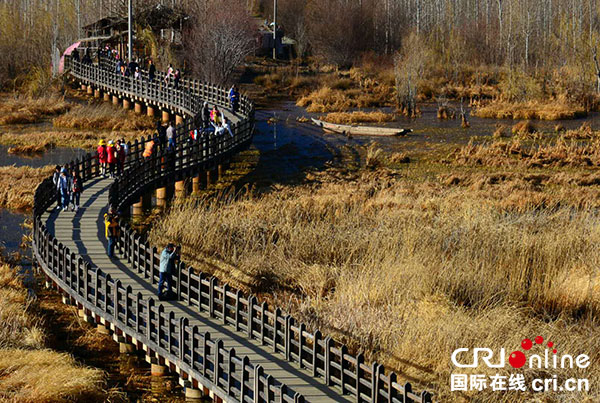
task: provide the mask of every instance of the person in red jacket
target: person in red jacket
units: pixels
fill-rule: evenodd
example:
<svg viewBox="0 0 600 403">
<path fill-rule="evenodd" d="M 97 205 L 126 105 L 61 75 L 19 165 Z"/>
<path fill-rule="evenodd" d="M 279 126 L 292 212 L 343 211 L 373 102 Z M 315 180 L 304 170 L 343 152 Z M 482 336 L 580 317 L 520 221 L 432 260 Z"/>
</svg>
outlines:
<svg viewBox="0 0 600 403">
<path fill-rule="evenodd" d="M 114 178 L 115 173 L 116 169 L 117 159 L 116 150 L 114 144 L 112 140 L 108 142 L 108 146 L 106 147 L 107 153 L 107 159 L 110 176 L 112 178 Z"/>
<path fill-rule="evenodd" d="M 97 150 L 99 164 L 100 166 L 100 174 L 104 177 L 106 177 L 107 154 L 107 151 L 104 140 L 100 140 Z"/>
</svg>

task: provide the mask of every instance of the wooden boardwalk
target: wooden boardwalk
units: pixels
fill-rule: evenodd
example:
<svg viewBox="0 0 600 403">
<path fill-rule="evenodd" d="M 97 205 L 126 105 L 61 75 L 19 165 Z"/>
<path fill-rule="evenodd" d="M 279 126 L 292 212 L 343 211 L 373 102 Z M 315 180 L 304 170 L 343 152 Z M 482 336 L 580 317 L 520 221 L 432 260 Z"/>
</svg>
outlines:
<svg viewBox="0 0 600 403">
<path fill-rule="evenodd" d="M 141 277 L 126 260 L 122 260 L 117 257 L 112 259 L 108 258 L 106 251 L 107 242 L 104 233 L 104 223 L 103 216 L 107 212 L 109 189 L 112 179 L 96 178 L 85 183 L 85 188 L 81 198 L 81 208 L 76 212 L 57 210 L 54 205 L 42 215 L 42 221 L 46 222 L 47 230 L 72 251 L 80 255 L 91 264 L 91 268 L 99 268 L 116 280 L 120 280 L 124 286 L 131 286 L 135 293 L 141 292 L 144 298 L 156 297 L 156 285 Z M 209 332 L 212 340 L 221 339 L 225 348 L 234 348 L 238 356 L 247 356 L 252 364 L 259 364 L 265 369 L 265 375 L 270 375 L 302 395 L 309 402 L 350 401 L 351 396 L 347 395 L 343 396 L 317 379 L 313 378 L 309 372 L 298 368 L 297 364 L 288 362 L 256 341 L 247 339 L 244 334 L 236 332 L 233 328 L 224 326 L 221 322 L 195 311 L 183 303 L 174 301 L 165 304 L 165 312 L 173 311 L 177 319 L 183 316 L 188 318 L 190 325 L 198 325 L 202 332 Z"/>
</svg>

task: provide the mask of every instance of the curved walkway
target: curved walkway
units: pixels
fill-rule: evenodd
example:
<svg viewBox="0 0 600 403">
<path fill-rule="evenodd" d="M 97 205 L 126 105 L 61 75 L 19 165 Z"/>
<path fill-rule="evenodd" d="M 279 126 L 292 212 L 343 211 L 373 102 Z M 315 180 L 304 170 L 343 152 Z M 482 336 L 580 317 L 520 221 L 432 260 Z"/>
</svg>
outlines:
<svg viewBox="0 0 600 403">
<path fill-rule="evenodd" d="M 160 146 L 149 159 L 141 156 L 149 138 L 134 142 L 130 148 L 125 174 L 115 181 L 100 177 L 97 159 L 93 154 L 72 162 L 71 167 L 79 171 L 85 184 L 78 213 L 54 211 L 55 190 L 49 177 L 36 190 L 34 200 L 34 253 L 48 278 L 97 323 L 109 323 L 115 337 L 145 350 L 149 358 L 165 364 L 180 375 L 186 387 L 204 387 L 224 401 L 279 402 L 325 401 L 390 402 L 432 402 L 429 392 L 413 393 L 410 383 L 400 384 L 395 373 L 386 374 L 383 366 L 374 362 L 367 365 L 362 354 L 351 355 L 347 348 L 317 330 L 313 333 L 306 330 L 306 326 L 277 308 L 272 310 L 252 296 L 247 296 L 182 263 L 177 266 L 174 280 L 178 301 L 157 302 L 156 292 L 159 252 L 128 228 L 123 227 L 119 243 L 121 258 L 108 259 L 103 218 L 110 202 L 116 209 L 126 209 L 148 191 L 211 170 L 250 144 L 254 127 L 254 106 L 244 95 L 240 99 L 240 111 L 232 125 L 233 135 L 201 133 L 195 140 L 179 141 L 175 151 Z M 96 66 L 73 63 L 71 75 L 97 97 L 104 92 L 127 107 L 133 101 L 162 109 L 164 114 L 176 113 L 181 124 L 176 127 L 181 140 L 196 128 L 197 114 L 204 99 L 227 110 L 227 90 L 193 80 L 182 80 L 179 89 L 143 80 L 132 80 Z"/>
<path fill-rule="evenodd" d="M 112 179 L 97 178 L 86 183 L 85 191 L 82 195 L 80 211 L 74 212 L 63 212 L 51 207 L 42 215 L 42 220 L 46 222 L 47 228 L 61 242 L 73 252 L 77 253 L 90 263 L 92 268 L 99 268 L 113 278 L 121 281 L 124 286 L 131 286 L 134 293 L 141 292 L 144 298 L 156 297 L 156 286 L 138 275 L 136 271 L 131 269 L 130 264 L 117 258 L 111 259 L 107 257 L 103 217 L 108 208 L 108 192 Z M 265 375 L 271 375 L 277 380 L 303 395 L 306 400 L 312 402 L 341 401 L 349 400 L 349 396 L 343 397 L 314 378 L 306 371 L 300 369 L 295 365 L 281 359 L 255 341 L 248 340 L 244 335 L 224 326 L 215 319 L 198 313 L 181 302 L 169 302 L 166 306 L 165 312 L 174 311 L 176 320 L 183 316 L 188 317 L 190 325 L 198 325 L 202 333 L 209 332 L 212 339 L 222 339 L 225 348 L 234 348 L 238 355 L 248 357 L 251 363 L 260 364 L 265 371 Z"/>
</svg>

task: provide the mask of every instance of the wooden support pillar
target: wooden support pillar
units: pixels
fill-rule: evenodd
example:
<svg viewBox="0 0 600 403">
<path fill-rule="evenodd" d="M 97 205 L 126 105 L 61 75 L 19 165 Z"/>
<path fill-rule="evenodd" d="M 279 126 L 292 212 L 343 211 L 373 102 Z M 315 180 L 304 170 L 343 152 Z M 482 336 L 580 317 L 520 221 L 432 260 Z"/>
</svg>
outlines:
<svg viewBox="0 0 600 403">
<path fill-rule="evenodd" d="M 135 351 L 135 347 L 133 344 L 124 342 L 120 342 L 119 345 L 119 350 L 120 354 L 133 354 Z"/>
<path fill-rule="evenodd" d="M 176 125 L 178 125 L 183 124 L 184 120 L 184 118 L 182 116 L 178 115 L 175 116 L 175 121 Z"/>
<path fill-rule="evenodd" d="M 99 89 L 95 89 L 94 92 L 94 98 L 100 98 L 101 94 L 101 90 Z"/>
<path fill-rule="evenodd" d="M 92 95 L 93 93 L 93 89 L 91 85 L 88 85 L 87 88 L 87 94 Z"/>
<path fill-rule="evenodd" d="M 119 100 L 118 96 L 114 95 L 113 94 L 112 101 L 113 105 L 117 105 L 119 104 Z"/>
<path fill-rule="evenodd" d="M 133 204 L 133 215 L 142 215 L 143 211 L 143 205 L 144 199 L 142 196 L 139 201 L 139 202 Z"/>
<path fill-rule="evenodd" d="M 219 164 L 218 167 L 217 171 L 218 173 L 218 180 L 221 180 L 223 176 L 223 174 L 225 170 L 223 164 Z"/>
<path fill-rule="evenodd" d="M 163 110 L 162 113 L 162 122 L 165 123 L 169 122 L 170 116 L 168 111 Z"/>
<path fill-rule="evenodd" d="M 97 329 L 98 333 L 108 335 L 110 334 L 110 328 L 105 325 L 101 323 L 98 323 L 97 325 Z"/>
<path fill-rule="evenodd" d="M 157 188 L 156 191 L 156 203 L 158 207 L 164 207 L 166 206 L 167 198 L 167 191 L 166 187 L 161 187 L 163 188 Z"/>
<path fill-rule="evenodd" d="M 154 376 L 165 376 L 167 373 L 167 367 L 162 365 L 156 364 L 152 363 L 154 364 L 151 364 L 151 375 Z"/>
<path fill-rule="evenodd" d="M 206 173 L 206 186 L 208 189 L 212 183 L 212 172 L 211 170 L 207 170 Z"/>
<path fill-rule="evenodd" d="M 152 117 L 154 117 L 155 113 L 155 108 L 151 106 L 147 106 L 147 116 Z"/>
<path fill-rule="evenodd" d="M 138 101 L 137 100 L 134 104 L 134 110 L 136 114 L 141 114 L 142 112 L 142 104 Z"/>
<path fill-rule="evenodd" d="M 131 108 L 131 103 L 129 99 L 125 98 L 123 100 L 123 109 L 128 110 Z"/>
<path fill-rule="evenodd" d="M 186 181 L 183 180 L 175 182 L 175 193 L 176 197 L 181 197 L 185 196 L 186 190 L 185 186 L 185 182 Z"/>
<path fill-rule="evenodd" d="M 185 397 L 186 401 L 190 400 L 192 401 L 199 400 L 203 399 L 204 395 L 203 391 L 199 389 L 195 389 L 191 387 L 186 387 L 185 390 Z"/>
<path fill-rule="evenodd" d="M 199 192 L 201 188 L 201 181 L 200 176 L 194 176 L 192 180 L 192 192 L 195 193 Z"/>
<path fill-rule="evenodd" d="M 109 102 L 110 100 L 110 94 L 108 92 L 104 92 L 103 96 L 103 100 L 106 102 Z"/>
</svg>

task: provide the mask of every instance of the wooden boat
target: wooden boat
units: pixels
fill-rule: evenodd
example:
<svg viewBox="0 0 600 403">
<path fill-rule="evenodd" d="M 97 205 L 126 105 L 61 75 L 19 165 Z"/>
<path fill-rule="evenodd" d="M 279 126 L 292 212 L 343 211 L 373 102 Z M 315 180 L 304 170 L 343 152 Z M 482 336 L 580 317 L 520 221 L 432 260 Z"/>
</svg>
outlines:
<svg viewBox="0 0 600 403">
<path fill-rule="evenodd" d="M 367 126 L 347 125 L 335 124 L 312 118 L 313 123 L 322 128 L 325 132 L 341 134 L 349 136 L 395 136 L 404 135 L 412 132 L 412 129 L 390 128 Z"/>
</svg>

